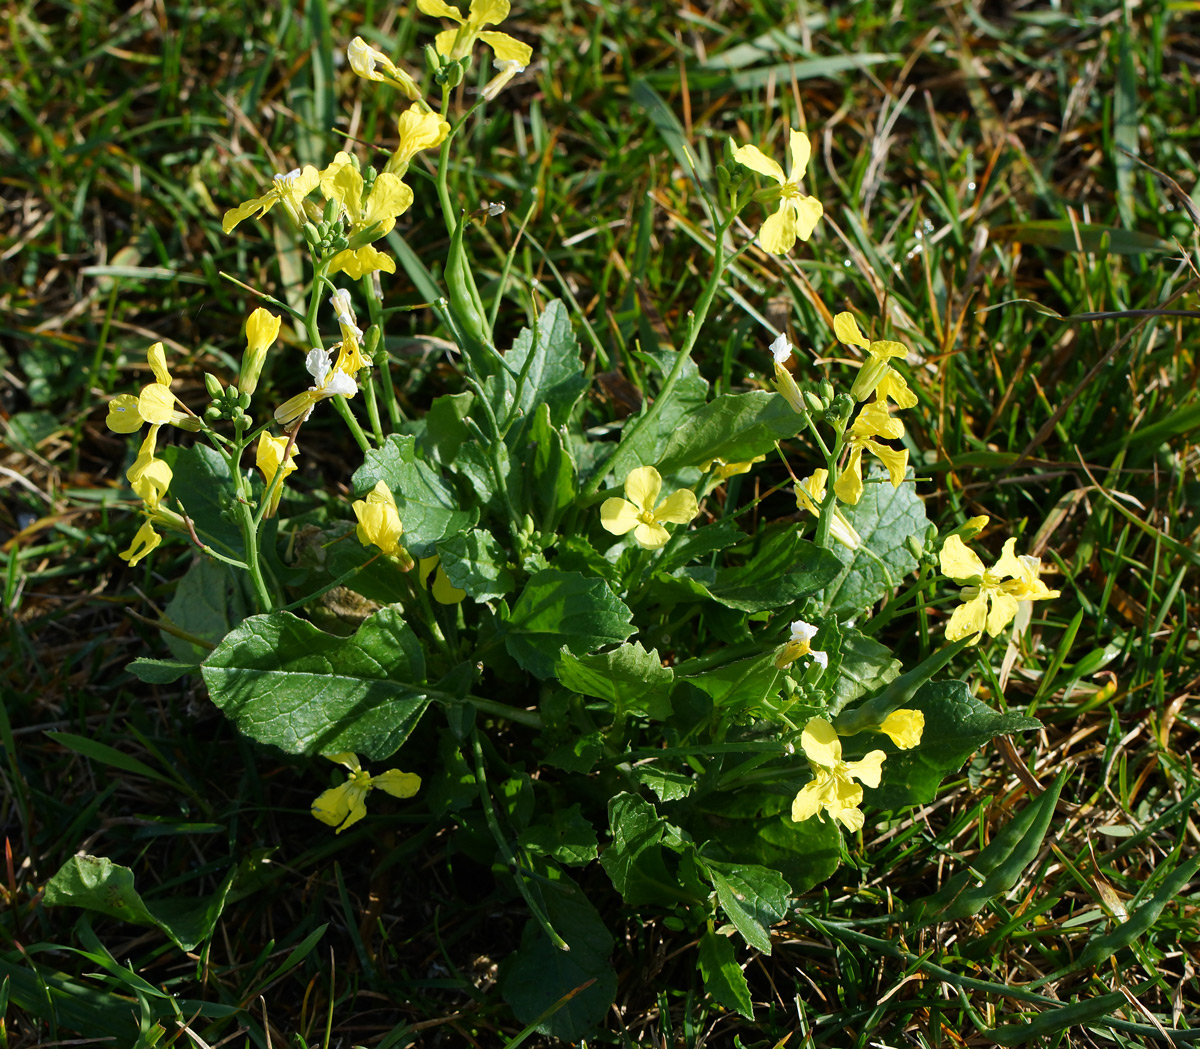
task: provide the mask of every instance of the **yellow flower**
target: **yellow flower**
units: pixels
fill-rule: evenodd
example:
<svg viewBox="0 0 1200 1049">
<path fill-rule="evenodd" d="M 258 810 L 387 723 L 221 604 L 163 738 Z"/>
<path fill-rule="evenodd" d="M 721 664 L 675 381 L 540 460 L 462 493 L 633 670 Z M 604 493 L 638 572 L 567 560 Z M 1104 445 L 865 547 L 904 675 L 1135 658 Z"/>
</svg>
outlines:
<svg viewBox="0 0 1200 1049">
<path fill-rule="evenodd" d="M 159 545 L 162 539 L 155 529 L 154 524 L 165 524 L 173 528 L 183 528 L 183 520 L 178 514 L 160 507 L 172 479 L 172 471 L 168 464 L 155 456 L 157 435 L 161 424 L 154 424 L 150 428 L 137 457 L 126 475 L 135 493 L 143 502 L 143 511 L 147 516 L 129 548 L 118 555 L 133 567 Z"/>
<path fill-rule="evenodd" d="M 359 370 L 370 365 L 360 352 L 364 334 L 358 327 L 350 293 L 345 289 L 336 289 L 329 300 L 334 309 L 342 337 L 339 355 L 334 367 L 336 371 L 340 371 L 355 379 Z"/>
<path fill-rule="evenodd" d="M 736 475 L 742 475 L 748 473 L 754 464 L 765 461 L 766 455 L 759 455 L 748 461 L 729 463 L 719 457 L 701 464 L 699 468 L 705 472 L 712 470 L 711 482 L 719 482 Z"/>
<path fill-rule="evenodd" d="M 277 423 L 286 427 L 306 419 L 316 404 L 322 400 L 339 395 L 351 397 L 358 391 L 355 379 L 339 367 L 330 367 L 330 352 L 319 348 L 312 348 L 306 357 L 306 368 L 316 383 L 306 391 L 291 398 L 275 409 L 274 416 Z"/>
<path fill-rule="evenodd" d="M 664 546 L 670 537 L 662 522 L 687 524 L 700 512 L 694 492 L 686 489 L 678 490 L 656 505 L 662 482 L 660 473 L 653 466 L 644 466 L 632 470 L 625 480 L 624 489 L 627 499 L 613 497 L 605 500 L 601 508 L 602 526 L 615 535 L 623 535 L 632 530 L 637 544 L 648 549 L 656 549 Z"/>
<path fill-rule="evenodd" d="M 386 55 L 367 44 L 361 36 L 356 36 L 347 47 L 347 59 L 352 69 L 358 76 L 368 80 L 391 83 L 396 87 L 409 99 L 415 101 L 422 96 L 414 79 L 406 72 L 395 65 Z"/>
<path fill-rule="evenodd" d="M 904 428 L 901 422 L 889 415 L 886 402 L 876 399 L 863 407 L 847 431 L 847 444 L 850 450 L 850 455 L 834 486 L 838 499 L 851 505 L 858 504 L 863 492 L 862 457 L 864 450 L 869 451 L 885 465 L 888 470 L 893 487 L 899 487 L 904 478 L 908 460 L 908 449 L 897 450 L 873 440 L 876 436 L 895 440 L 903 436 Z"/>
<path fill-rule="evenodd" d="M 106 426 L 115 433 L 135 433 L 145 421 L 154 424 L 168 423 L 193 431 L 199 430 L 200 422 L 197 418 L 175 408 L 175 398 L 170 388 L 173 380 L 167 367 L 163 342 L 156 342 L 147 350 L 147 359 L 156 381 L 143 387 L 139 395 L 121 394 L 109 402 Z"/>
<path fill-rule="evenodd" d="M 810 644 L 818 628 L 802 620 L 791 622 L 791 637 L 780 651 L 775 660 L 775 666 L 779 669 L 785 669 L 801 657 L 807 655 L 811 657 L 814 663 L 825 669 L 829 666 L 827 652 L 811 649 Z"/>
<path fill-rule="evenodd" d="M 528 66 L 532 56 L 532 48 L 504 33 L 483 30 L 483 26 L 501 23 L 510 13 L 510 0 L 472 0 L 468 16 L 464 19 L 459 9 L 441 0 L 417 0 L 418 9 L 427 16 L 447 18 L 459 24 L 459 28 L 443 31 L 434 39 L 437 52 L 450 60 L 462 59 L 471 53 L 476 40 L 482 40 L 492 48 L 497 61 L 516 62 L 522 67 Z"/>
<path fill-rule="evenodd" d="M 1040 561 L 1037 557 L 1015 555 L 1015 537 L 1006 540 L 1000 557 L 992 568 L 987 569 L 979 557 L 964 544 L 958 535 L 951 535 L 944 544 L 940 556 L 942 573 L 959 583 L 970 583 L 960 593 L 964 603 L 955 609 L 945 632 L 947 640 L 954 641 L 974 635 L 974 643 L 978 642 L 984 630 L 994 638 L 1016 617 L 1021 601 L 1044 600 L 1059 597 L 1060 591 L 1050 591 L 1040 579 Z"/>
<path fill-rule="evenodd" d="M 842 748 L 836 732 L 830 722 L 819 716 L 809 720 L 802 734 L 802 747 L 814 770 L 814 779 L 799 791 L 792 805 L 791 818 L 799 823 L 825 811 L 852 831 L 860 830 L 864 823 L 864 816 L 859 807 L 863 799 L 862 787 L 855 783 L 854 779 L 874 788 L 880 784 L 881 767 L 886 755 L 882 750 L 871 751 L 862 760 L 847 762 L 842 759 Z"/>
<path fill-rule="evenodd" d="M 283 473 L 270 498 L 264 516 L 268 518 L 273 517 L 276 512 L 283 493 L 284 484 L 288 476 L 298 468 L 294 461 L 299 449 L 293 444 L 288 452 L 289 436 L 274 437 L 264 431 L 260 435 L 256 451 L 256 465 L 262 474 L 266 488 L 270 488 L 273 479 L 282 466 Z M 283 458 L 286 451 L 288 453 L 286 464 Z"/>
<path fill-rule="evenodd" d="M 925 717 L 923 711 L 912 709 L 898 709 L 891 712 L 879 726 L 877 730 L 887 735 L 898 749 L 905 750 L 915 748 L 921 741 L 925 724 Z"/>
<path fill-rule="evenodd" d="M 902 376 L 887 363 L 893 358 L 906 358 L 908 350 L 898 342 L 884 340 L 870 341 L 863 335 L 854 318 L 849 312 L 842 312 L 834 318 L 835 336 L 843 343 L 860 347 L 868 353 L 868 359 L 861 367 L 850 394 L 858 401 L 867 400 L 874 392 L 879 400 L 884 401 L 889 397 L 902 409 L 915 406 L 918 400 Z"/>
<path fill-rule="evenodd" d="M 297 168 L 285 174 L 274 174 L 272 187 L 262 196 L 249 200 L 226 212 L 222 221 L 222 231 L 228 234 L 242 221 L 257 212 L 260 219 L 277 204 L 281 204 L 298 228 L 305 220 L 303 210 L 303 200 L 319 184 L 320 176 L 315 166 L 307 165 L 303 169 Z"/>
<path fill-rule="evenodd" d="M 398 142 L 396 150 L 388 160 L 383 173 L 402 178 L 417 153 L 440 146 L 450 131 L 450 124 L 441 116 L 415 104 L 401 114 L 397 121 L 398 133 Z"/>
<path fill-rule="evenodd" d="M 418 577 L 422 588 L 429 589 L 429 577 L 432 572 L 434 577 L 431 593 L 439 603 L 448 605 L 461 603 L 466 596 L 466 591 L 454 586 L 440 564 L 440 559 L 438 554 L 418 560 Z"/>
<path fill-rule="evenodd" d="M 268 351 L 277 339 L 281 325 L 281 318 L 260 307 L 252 312 L 247 320 L 246 329 L 247 346 L 243 355 L 237 387 L 241 393 L 251 394 L 255 392 Z"/>
<path fill-rule="evenodd" d="M 366 815 L 366 797 L 372 789 L 379 788 L 396 798 L 411 798 L 420 790 L 421 780 L 418 775 L 394 769 L 373 776 L 362 770 L 356 755 L 347 752 L 325 756 L 330 760 L 349 769 L 349 775 L 345 782 L 324 792 L 313 801 L 311 814 L 322 822 L 335 827 L 338 834 L 359 821 Z"/>
<path fill-rule="evenodd" d="M 509 60 L 497 59 L 494 65 L 497 71 L 481 92 L 482 98 L 488 101 L 493 100 L 513 78 L 526 70 L 526 64 L 514 59 Z"/>
<path fill-rule="evenodd" d="M 358 520 L 357 533 L 360 542 L 365 546 L 375 544 L 385 555 L 410 561 L 404 570 L 412 567 L 411 560 L 399 542 L 403 528 L 393 494 L 386 482 L 381 479 L 363 500 L 357 500 L 351 506 Z"/>
<path fill-rule="evenodd" d="M 801 480 L 794 488 L 797 507 L 806 511 L 819 519 L 821 505 L 825 498 L 828 471 L 819 467 L 808 477 Z M 832 518 L 829 534 L 837 541 L 851 550 L 858 550 L 862 544 L 861 537 L 853 527 L 835 502 L 832 508 Z"/>
<path fill-rule="evenodd" d="M 816 198 L 802 194 L 799 184 L 804 175 L 810 157 L 811 147 L 807 135 L 796 130 L 790 130 L 791 173 L 786 178 L 780 165 L 752 145 L 734 147 L 733 156 L 736 161 L 756 172 L 779 183 L 781 197 L 778 210 L 765 221 L 759 231 L 759 241 L 764 250 L 773 254 L 785 254 L 792 249 L 797 238 L 807 242 L 823 212 L 823 207 Z"/>
<path fill-rule="evenodd" d="M 385 172 L 376 176 L 369 195 L 363 200 L 364 181 L 353 156 L 340 151 L 320 175 L 320 188 L 326 199 L 336 201 L 348 223 L 347 236 L 354 243 L 355 238 L 380 239 L 394 228 L 397 217 L 407 211 L 413 201 L 413 192 L 397 174 Z M 346 272 L 353 279 L 361 279 L 365 274 L 378 270 L 395 273 L 395 263 L 389 256 L 377 250 L 369 243 L 343 249 L 330 260 L 328 273 Z"/>
</svg>

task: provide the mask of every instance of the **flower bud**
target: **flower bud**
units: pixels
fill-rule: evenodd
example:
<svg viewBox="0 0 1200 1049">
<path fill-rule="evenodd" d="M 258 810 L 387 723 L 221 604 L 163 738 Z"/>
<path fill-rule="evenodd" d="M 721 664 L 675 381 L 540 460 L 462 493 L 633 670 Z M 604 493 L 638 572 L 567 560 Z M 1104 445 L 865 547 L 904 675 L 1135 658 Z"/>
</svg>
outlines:
<svg viewBox="0 0 1200 1049">
<path fill-rule="evenodd" d="M 920 561 L 924 553 L 924 545 L 914 536 L 910 535 L 905 538 L 905 547 L 915 560 Z"/>
<path fill-rule="evenodd" d="M 249 407 L 251 400 L 251 395 L 249 392 L 243 391 L 238 398 L 237 404 L 240 409 L 244 410 Z"/>
<path fill-rule="evenodd" d="M 311 222 L 305 222 L 302 228 L 302 232 L 305 240 L 314 249 L 318 248 L 322 241 L 322 237 L 319 229 Z"/>
<path fill-rule="evenodd" d="M 222 397 L 222 389 L 220 381 L 214 374 L 205 372 L 204 375 L 204 382 L 207 393 L 214 401 Z"/>
<path fill-rule="evenodd" d="M 263 308 L 257 308 L 248 318 L 246 328 L 247 347 L 244 352 L 238 382 L 238 387 L 243 395 L 248 397 L 254 393 L 268 352 L 278 336 L 282 319 Z M 248 401 L 242 407 L 249 406 Z"/>
</svg>

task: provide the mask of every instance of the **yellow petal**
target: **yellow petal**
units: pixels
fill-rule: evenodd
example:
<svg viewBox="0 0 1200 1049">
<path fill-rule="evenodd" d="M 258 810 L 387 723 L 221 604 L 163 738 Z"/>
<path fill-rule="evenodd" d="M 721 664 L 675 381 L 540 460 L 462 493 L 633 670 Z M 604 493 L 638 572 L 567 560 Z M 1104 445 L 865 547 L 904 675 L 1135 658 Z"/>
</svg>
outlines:
<svg viewBox="0 0 1200 1049">
<path fill-rule="evenodd" d="M 411 798 L 419 791 L 421 784 L 421 779 L 418 775 L 393 769 L 371 778 L 371 786 L 376 787 L 395 797 L 402 798 Z"/>
<path fill-rule="evenodd" d="M 151 383 L 143 388 L 138 399 L 138 412 L 145 421 L 155 424 L 163 424 L 172 422 L 175 412 L 173 395 L 168 387 L 159 383 Z"/>
<path fill-rule="evenodd" d="M 329 754 L 323 755 L 326 759 L 341 765 L 353 772 L 357 772 L 361 770 L 361 766 L 355 753 L 349 752 L 339 752 L 334 754 Z"/>
<path fill-rule="evenodd" d="M 903 481 L 906 473 L 908 458 L 908 449 L 898 450 L 876 442 L 869 442 L 867 446 L 872 453 L 882 462 L 889 472 L 889 478 L 894 488 L 898 488 Z"/>
<path fill-rule="evenodd" d="M 861 810 L 854 806 L 847 805 L 835 809 L 830 809 L 831 815 L 846 827 L 850 831 L 855 833 L 862 829 L 865 822 L 865 817 Z"/>
<path fill-rule="evenodd" d="M 433 17 L 445 17 L 461 23 L 465 20 L 458 9 L 446 3 L 442 0 L 417 0 L 417 7 L 423 14 Z"/>
<path fill-rule="evenodd" d="M 894 358 L 906 358 L 908 351 L 904 345 L 894 341 L 886 340 L 878 340 L 870 343 L 868 350 L 872 356 L 884 361 Z"/>
<path fill-rule="evenodd" d="M 126 551 L 120 552 L 118 556 L 127 561 L 131 567 L 135 566 L 146 556 L 161 544 L 162 539 L 154 529 L 150 520 L 142 524 L 131 545 Z"/>
<path fill-rule="evenodd" d="M 759 231 L 759 244 L 768 253 L 780 255 L 785 254 L 794 246 L 797 234 L 795 211 L 785 201 L 781 201 L 778 209 L 765 220 Z"/>
<path fill-rule="evenodd" d="M 846 464 L 834 485 L 834 489 L 838 499 L 849 505 L 855 505 L 860 501 L 863 491 L 863 483 L 861 473 L 862 446 L 853 446 Z"/>
<path fill-rule="evenodd" d="M 991 607 L 986 619 L 986 629 L 989 635 L 995 637 L 1014 619 L 1019 609 L 1019 601 L 1011 595 L 992 591 L 991 597 Z"/>
<path fill-rule="evenodd" d="M 504 33 L 495 31 L 483 31 L 478 34 L 478 38 L 490 46 L 494 53 L 497 62 L 516 62 L 522 68 L 529 66 L 532 59 L 532 47 Z"/>
<path fill-rule="evenodd" d="M 327 200 L 334 200 L 348 213 L 352 221 L 357 221 L 361 212 L 364 181 L 356 166 L 352 157 L 346 152 L 338 152 L 334 159 L 320 174 L 319 181 L 320 189 Z"/>
<path fill-rule="evenodd" d="M 477 27 L 490 24 L 498 24 L 506 19 L 510 12 L 510 0 L 472 0 L 470 5 L 468 21 L 473 26 Z"/>
<path fill-rule="evenodd" d="M 140 428 L 144 421 L 138 410 L 139 398 L 134 395 L 126 393 L 117 395 L 109 402 L 106 423 L 107 428 L 115 432 L 125 434 L 136 432 Z"/>
<path fill-rule="evenodd" d="M 670 536 L 662 524 L 639 522 L 634 530 L 634 539 L 642 547 L 648 549 L 659 549 L 668 542 Z"/>
<path fill-rule="evenodd" d="M 343 272 L 357 281 L 370 272 L 379 271 L 395 273 L 395 262 L 391 257 L 377 250 L 370 244 L 355 250 L 346 249 L 336 254 L 331 261 L 327 272 L 331 276 L 339 272 Z"/>
<path fill-rule="evenodd" d="M 153 510 L 157 509 L 171 482 L 173 474 L 169 465 L 161 459 L 153 458 L 130 478 L 131 486 L 136 495 L 141 498 L 148 509 Z"/>
<path fill-rule="evenodd" d="M 945 631 L 946 640 L 954 641 L 973 636 L 977 638 L 985 628 L 988 610 L 986 598 L 981 594 L 956 607 Z"/>
<path fill-rule="evenodd" d="M 1010 578 L 1019 579 L 1025 576 L 1025 568 L 1020 560 L 1015 554 L 1015 538 L 1010 537 L 1003 545 L 1002 552 L 996 563 L 990 571 L 991 575 L 998 578 Z"/>
<path fill-rule="evenodd" d="M 781 184 L 786 181 L 782 168 L 777 162 L 764 154 L 754 145 L 737 146 L 733 151 L 733 159 L 744 166 Z"/>
<path fill-rule="evenodd" d="M 281 317 L 274 315 L 264 308 L 259 308 L 254 310 L 248 318 L 246 327 L 247 349 L 255 351 L 271 346 L 277 338 L 281 327 Z"/>
<path fill-rule="evenodd" d="M 150 346 L 147 352 L 147 360 L 155 376 L 156 382 L 168 387 L 173 381 L 166 363 L 164 346 L 162 342 L 156 342 Z"/>
<path fill-rule="evenodd" d="M 898 749 L 907 750 L 916 747 L 921 740 L 925 723 L 925 717 L 923 711 L 912 709 L 899 709 L 891 712 L 879 727 L 879 731 L 887 735 Z"/>
<path fill-rule="evenodd" d="M 466 29 L 448 29 L 438 33 L 435 38 L 435 51 L 444 57 L 454 59 L 455 44 L 460 34 L 466 35 Z M 469 51 L 471 41 L 468 37 L 466 41 L 466 50 Z M 464 54 L 457 57 L 465 57 Z"/>
<path fill-rule="evenodd" d="M 889 439 L 898 439 L 904 435 L 904 426 L 900 420 L 889 413 L 886 402 L 877 399 L 864 405 L 850 428 L 850 436 L 859 438 L 878 437 Z"/>
<path fill-rule="evenodd" d="M 437 602 L 448 605 L 461 603 L 466 596 L 466 591 L 454 586 L 442 567 L 438 565 L 431 592 Z"/>
<path fill-rule="evenodd" d="M 276 192 L 269 192 L 260 197 L 249 200 L 226 212 L 222 220 L 222 228 L 224 233 L 228 234 L 241 222 L 252 215 L 257 211 L 262 218 L 280 198 Z"/>
<path fill-rule="evenodd" d="M 654 509 L 654 518 L 658 522 L 685 524 L 691 521 L 699 512 L 697 500 L 693 492 L 687 489 L 678 489 Z"/>
<path fill-rule="evenodd" d="M 377 222 L 383 224 L 394 220 L 409 209 L 413 202 L 414 196 L 412 189 L 396 174 L 384 172 L 377 176 L 362 214 L 362 226 L 366 228 Z M 381 235 L 389 231 L 389 227 L 380 231 Z"/>
<path fill-rule="evenodd" d="M 624 490 L 627 499 L 642 511 L 653 511 L 661 486 L 661 474 L 652 466 L 643 466 L 630 471 L 624 483 Z"/>
<path fill-rule="evenodd" d="M 800 240 L 805 241 L 809 239 L 817 224 L 823 215 L 823 207 L 819 200 L 810 196 L 799 196 L 790 198 L 787 202 L 793 214 L 796 235 Z"/>
<path fill-rule="evenodd" d="M 438 115 L 430 112 L 417 105 L 413 105 L 400 116 L 397 121 L 399 141 L 393 160 L 398 164 L 407 165 L 417 152 L 439 146 L 449 132 L 449 123 Z"/>
<path fill-rule="evenodd" d="M 870 344 L 861 331 L 853 315 L 848 312 L 842 312 L 834 317 L 834 329 L 835 335 L 839 341 L 845 344 L 857 346 L 866 349 Z"/>
<path fill-rule="evenodd" d="M 624 499 L 612 497 L 604 501 L 601 507 L 601 516 L 602 526 L 611 533 L 618 535 L 624 535 L 639 524 L 640 509 Z"/>
<path fill-rule="evenodd" d="M 917 404 L 918 399 L 908 386 L 904 378 L 892 368 L 886 367 L 882 377 L 876 386 L 874 391 L 880 400 L 885 400 L 889 398 L 901 409 L 911 408 Z"/>
<path fill-rule="evenodd" d="M 827 768 L 834 768 L 842 762 L 842 748 L 837 734 L 830 722 L 820 717 L 813 717 L 807 723 L 802 733 L 801 742 L 802 748 L 808 759 L 816 765 Z"/>
<path fill-rule="evenodd" d="M 365 798 L 369 788 L 356 781 L 365 773 L 354 774 L 343 784 L 326 790 L 312 803 L 311 814 L 320 821 L 336 828 L 336 833 L 340 833 L 366 816 Z"/>
<path fill-rule="evenodd" d="M 952 535 L 945 541 L 940 554 L 940 567 L 943 574 L 957 582 L 965 582 L 982 578 L 985 571 L 985 566 L 978 556 L 964 544 L 958 535 Z"/>
<path fill-rule="evenodd" d="M 798 182 L 803 178 L 811 155 L 811 145 L 808 136 L 804 133 L 794 129 L 790 129 L 789 138 L 789 149 L 791 161 L 791 169 L 789 175 L 789 181 Z"/>
<path fill-rule="evenodd" d="M 856 761 L 846 762 L 844 767 L 847 774 L 856 778 L 866 785 L 873 788 L 878 787 L 881 777 L 882 764 L 886 756 L 884 750 L 875 750 L 870 752 L 861 759 Z"/>
<path fill-rule="evenodd" d="M 797 794 L 792 804 L 791 811 L 791 819 L 796 822 L 802 822 L 817 814 L 822 807 L 821 801 L 822 787 L 828 777 L 827 773 L 819 772 L 814 780 L 804 786 Z"/>
<path fill-rule="evenodd" d="M 379 480 L 372 491 L 368 493 L 365 499 L 353 502 L 352 508 L 358 520 L 357 535 L 363 545 L 376 545 L 385 555 L 396 555 L 399 551 L 399 542 L 403 529 L 393 494 L 385 481 Z"/>
</svg>

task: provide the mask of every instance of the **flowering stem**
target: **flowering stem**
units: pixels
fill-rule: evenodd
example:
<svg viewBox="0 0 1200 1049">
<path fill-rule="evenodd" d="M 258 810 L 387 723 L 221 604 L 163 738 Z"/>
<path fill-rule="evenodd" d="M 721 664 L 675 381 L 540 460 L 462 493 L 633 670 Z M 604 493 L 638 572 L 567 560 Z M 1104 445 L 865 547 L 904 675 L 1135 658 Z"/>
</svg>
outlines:
<svg viewBox="0 0 1200 1049">
<path fill-rule="evenodd" d="M 235 483 L 236 499 L 244 543 L 246 568 L 250 577 L 260 611 L 271 612 L 275 603 L 266 585 L 259 560 L 258 539 L 258 521 L 252 509 L 252 492 L 239 464 L 246 446 L 243 440 L 242 427 L 235 422 L 236 436 L 232 453 L 227 453 L 218 447 L 218 452 L 223 455 Z"/>
<path fill-rule="evenodd" d="M 374 376 L 369 374 L 363 388 L 368 418 L 377 444 L 382 445 L 385 439 L 382 430 L 376 399 Z"/>
<path fill-rule="evenodd" d="M 844 430 L 838 428 L 832 453 L 827 449 L 819 434 L 816 435 L 826 456 L 828 475 L 828 487 L 820 506 L 820 514 L 814 539 L 815 544 L 822 549 L 829 549 L 829 534 L 833 522 L 837 497 L 834 487 L 837 476 L 836 472 L 837 462 L 841 454 L 844 438 Z"/>
</svg>

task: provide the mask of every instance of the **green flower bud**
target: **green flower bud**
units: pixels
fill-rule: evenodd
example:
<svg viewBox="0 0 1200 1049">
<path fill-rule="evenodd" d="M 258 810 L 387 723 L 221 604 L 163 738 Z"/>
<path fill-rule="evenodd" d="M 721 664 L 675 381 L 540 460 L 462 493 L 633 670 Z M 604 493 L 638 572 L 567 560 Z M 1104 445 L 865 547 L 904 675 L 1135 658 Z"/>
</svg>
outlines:
<svg viewBox="0 0 1200 1049">
<path fill-rule="evenodd" d="M 914 559 L 918 561 L 922 559 L 924 552 L 924 545 L 914 536 L 910 535 L 905 538 L 905 546 Z"/>
<path fill-rule="evenodd" d="M 248 392 L 243 392 L 239 395 L 237 403 L 239 408 L 244 410 L 249 407 L 251 399 L 251 394 Z"/>
<path fill-rule="evenodd" d="M 204 412 L 204 418 L 211 422 L 214 422 L 221 418 L 222 412 L 221 408 L 215 405 L 210 405 Z"/>
<path fill-rule="evenodd" d="M 302 228 L 302 232 L 305 239 L 311 248 L 316 249 L 319 247 L 323 238 L 319 229 L 311 222 L 305 222 Z"/>
<path fill-rule="evenodd" d="M 207 393 L 214 400 L 221 398 L 223 393 L 222 387 L 220 381 L 215 375 L 206 372 L 204 375 L 204 382 Z"/>
</svg>

